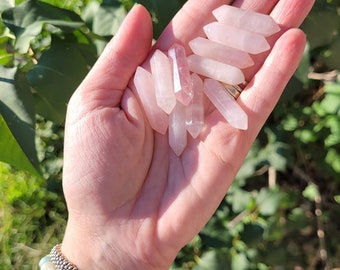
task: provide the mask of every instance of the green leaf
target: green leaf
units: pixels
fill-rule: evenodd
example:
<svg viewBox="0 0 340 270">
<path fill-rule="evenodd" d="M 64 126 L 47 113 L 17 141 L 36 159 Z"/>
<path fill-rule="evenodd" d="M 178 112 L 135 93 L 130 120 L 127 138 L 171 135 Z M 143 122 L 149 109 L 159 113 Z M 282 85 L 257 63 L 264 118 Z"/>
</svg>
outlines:
<svg viewBox="0 0 340 270">
<path fill-rule="evenodd" d="M 20 169 L 24 169 L 36 174 L 39 164 L 35 148 L 35 134 L 34 123 L 35 125 L 33 98 L 24 75 L 18 72 L 16 68 L 5 68 L 0 66 L 0 101 L 1 127 L 1 137 L 0 141 L 1 145 L 0 160 L 6 162 L 19 168 Z"/>
<path fill-rule="evenodd" d="M 279 192 L 278 190 L 274 189 L 262 188 L 259 193 L 256 200 L 257 206 L 258 204 L 259 211 L 262 215 L 267 216 L 272 215 L 276 212 L 280 205 L 280 203 L 282 196 Z"/>
<path fill-rule="evenodd" d="M 15 6 L 15 1 L 13 0 L 2 0 L 0 3 L 0 13 L 4 10 Z"/>
<path fill-rule="evenodd" d="M 93 1 L 89 3 L 89 4 L 84 11 L 82 15 L 83 19 L 87 24 L 90 29 L 96 34 L 102 36 L 112 36 L 116 33 L 122 22 L 126 16 L 126 11 L 120 1 L 104 1 L 101 5 L 97 2 Z"/>
<path fill-rule="evenodd" d="M 65 32 L 71 32 L 85 25 L 84 23 L 77 14 L 69 10 L 63 9 L 35 0 L 28 0 L 17 6 L 6 10 L 1 14 L 3 21 L 8 28 L 13 32 L 17 39 L 16 40 L 15 48 L 22 53 L 26 53 L 30 45 L 30 43 L 41 31 L 45 24 L 50 24 L 58 27 Z"/>
<path fill-rule="evenodd" d="M 201 232 L 199 235 L 201 240 L 204 245 L 209 247 L 210 248 L 221 248 L 226 246 L 226 242 L 224 238 L 223 240 L 221 236 L 221 238 L 216 236 L 211 236 L 205 233 Z"/>
<path fill-rule="evenodd" d="M 294 114 L 288 114 L 285 119 L 283 119 L 282 123 L 284 130 L 289 131 L 293 131 L 297 129 L 299 124 L 299 120 L 297 118 Z"/>
<path fill-rule="evenodd" d="M 340 195 L 338 195 L 334 196 L 334 198 L 335 202 L 339 204 L 340 206 Z"/>
<path fill-rule="evenodd" d="M 309 218 L 307 214 L 306 213 L 305 209 L 298 207 L 291 209 L 289 214 L 288 217 L 288 222 L 286 225 L 287 229 L 294 230 L 298 230 L 306 228 L 308 225 L 309 227 Z"/>
<path fill-rule="evenodd" d="M 260 152 L 258 156 L 275 168 L 276 170 L 283 171 L 286 169 L 289 160 L 292 160 L 292 156 L 290 150 L 291 152 L 289 145 L 285 143 L 278 140 L 278 134 L 274 133 L 276 131 L 269 128 L 265 128 L 264 130 L 267 136 L 268 142 L 267 146 Z"/>
<path fill-rule="evenodd" d="M 154 29 L 154 38 L 157 39 L 167 25 L 171 20 L 178 10 L 181 8 L 185 1 L 181 0 L 162 1 L 156 0 L 137 0 L 136 2 L 141 4 L 145 6 L 149 11 L 150 12 L 153 19 Z"/>
<path fill-rule="evenodd" d="M 304 190 L 302 193 L 305 198 L 311 201 L 315 201 L 316 196 L 318 196 L 319 192 L 319 191 L 316 185 L 314 184 L 309 184 Z"/>
<path fill-rule="evenodd" d="M 51 49 L 43 52 L 37 64 L 27 75 L 29 83 L 37 92 L 37 100 L 38 104 L 37 108 L 37 112 L 43 116 L 55 122 L 63 122 L 66 114 L 66 105 L 71 95 L 83 79 L 88 71 L 88 67 L 92 65 L 93 57 L 90 57 L 82 52 L 87 52 L 88 45 L 69 42 L 55 38 L 52 41 Z"/>
<path fill-rule="evenodd" d="M 339 117 L 335 115 L 333 115 L 328 117 L 326 122 L 324 125 L 330 129 L 331 133 L 325 139 L 325 146 L 328 148 L 332 146 L 340 145 L 340 124 Z"/>
<path fill-rule="evenodd" d="M 324 98 L 320 103 L 322 107 L 328 114 L 340 116 L 340 84 L 338 83 L 328 83 L 326 84 L 325 85 L 325 90 L 326 94 Z"/>
<path fill-rule="evenodd" d="M 308 144 L 316 141 L 317 139 L 317 137 L 314 131 L 309 129 L 309 127 L 306 128 L 297 130 L 294 133 L 295 137 L 299 139 L 302 142 L 306 144 Z"/>
<path fill-rule="evenodd" d="M 1 161 L 11 165 L 18 169 L 27 171 L 33 175 L 38 176 L 39 174 L 36 168 L 32 164 L 32 163 L 27 156 L 13 135 L 2 115 L 0 115 L 0 160 Z"/>
<path fill-rule="evenodd" d="M 204 253 L 198 262 L 198 264 L 192 269 L 195 270 L 210 270 L 212 269 L 217 270 L 221 270 L 230 269 L 230 267 L 229 267 L 231 263 L 228 254 L 225 253 L 217 250 L 216 248 L 215 250 L 211 250 Z"/>
<path fill-rule="evenodd" d="M 242 233 L 241 231 L 240 237 L 241 235 L 241 240 L 247 244 L 247 245 L 251 244 L 255 244 L 262 239 L 264 231 L 264 229 L 260 224 L 254 223 L 248 223 L 244 225 L 244 229 Z"/>
<path fill-rule="evenodd" d="M 251 196 L 250 193 L 245 191 L 241 189 L 236 189 L 229 197 L 228 195 L 227 199 L 232 205 L 232 209 L 234 213 L 239 213 L 247 209 L 248 205 L 249 205 L 251 200 Z"/>
<path fill-rule="evenodd" d="M 329 149 L 329 151 L 328 151 L 325 159 L 326 163 L 328 163 L 336 173 L 340 173 L 340 155 L 336 149 Z M 340 180 L 339 178 L 336 180 Z"/>
<path fill-rule="evenodd" d="M 82 17 L 86 24 L 92 31 L 94 33 L 93 37 L 93 41 L 97 47 L 98 55 L 102 52 L 110 38 L 115 35 L 127 14 L 123 4 L 119 1 L 114 0 L 112 1 L 105 1 L 101 4 L 96 1 L 93 1 L 88 4 L 82 14 Z"/>
<path fill-rule="evenodd" d="M 231 269 L 234 270 L 245 270 L 249 268 L 249 262 L 245 254 L 243 253 L 235 253 L 232 257 L 232 265 Z"/>
<path fill-rule="evenodd" d="M 253 176 L 256 170 L 256 166 L 261 162 L 258 158 L 258 153 L 260 150 L 259 140 L 257 138 L 253 144 L 244 161 L 241 168 L 240 169 L 236 176 L 236 181 L 234 181 L 231 187 L 230 192 L 235 185 L 241 186 L 240 180 L 242 180 L 250 177 Z"/>
</svg>

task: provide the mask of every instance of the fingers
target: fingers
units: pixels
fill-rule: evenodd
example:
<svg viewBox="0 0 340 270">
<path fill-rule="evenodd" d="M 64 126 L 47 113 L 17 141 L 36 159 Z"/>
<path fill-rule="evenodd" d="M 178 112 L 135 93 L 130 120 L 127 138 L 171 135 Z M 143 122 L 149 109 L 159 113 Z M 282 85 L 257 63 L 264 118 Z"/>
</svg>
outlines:
<svg viewBox="0 0 340 270">
<path fill-rule="evenodd" d="M 267 118 L 273 109 L 286 85 L 298 66 L 299 63 L 304 51 L 305 45 L 305 36 L 303 32 L 297 29 L 291 29 L 282 35 L 277 41 L 268 57 L 261 68 L 256 74 L 250 84 L 250 88 L 244 90 L 239 98 L 240 102 L 246 109 L 249 119 L 249 131 L 251 139 L 254 139 Z"/>
<path fill-rule="evenodd" d="M 243 8 L 241 9 L 251 10 L 265 14 L 269 14 L 270 12 L 276 4 L 277 4 L 278 0 L 269 0 L 263 1 L 245 0 L 235 0 L 232 5 L 236 7 Z"/>
<path fill-rule="evenodd" d="M 212 133 L 208 130 L 201 135 L 205 142 L 216 155 L 223 161 L 228 161 L 233 160 L 233 171 L 236 172 L 240 167 L 247 152 L 281 95 L 286 85 L 295 71 L 303 54 L 305 46 L 305 35 L 301 30 L 295 29 L 291 29 L 283 34 L 277 41 L 263 65 L 250 82 L 238 99 L 239 103 L 248 115 L 248 130 L 244 132 L 226 128 L 225 125 L 217 125 L 224 122 L 223 117 L 215 111 L 206 118 L 207 126 L 211 126 L 215 130 L 219 132 Z"/>
<path fill-rule="evenodd" d="M 136 67 L 145 59 L 150 49 L 152 38 L 152 23 L 148 12 L 142 5 L 136 5 L 128 14 L 114 38 L 110 41 L 95 65 L 78 89 L 85 100 L 90 100 L 92 105 L 90 109 L 100 106 L 119 106 L 123 92 L 126 88 L 130 79 L 135 71 Z"/>
<path fill-rule="evenodd" d="M 305 36 L 300 30 L 294 29 L 286 32 L 276 43 L 272 51 L 263 66 L 255 76 L 252 89 L 247 90 L 240 101 L 247 111 L 249 118 L 249 130 L 238 132 L 232 129 L 228 129 L 224 124 L 216 124 L 224 122 L 221 115 L 213 113 L 206 119 L 213 132 L 208 131 L 200 138 L 205 137 L 199 144 L 197 149 L 190 149 L 200 153 L 199 158 L 193 160 L 191 154 L 182 156 L 182 162 L 188 164 L 194 164 L 190 182 L 183 180 L 179 182 L 174 182 L 168 196 L 177 196 L 176 200 L 168 207 L 165 214 L 161 216 L 158 234 L 164 238 L 164 242 L 169 243 L 174 242 L 178 243 L 179 239 L 185 241 L 202 227 L 215 210 L 235 176 L 260 128 L 276 103 L 284 87 L 290 78 L 298 64 L 304 49 Z M 169 222 L 171 216 L 176 216 L 176 223 Z M 179 235 L 178 239 L 173 239 L 173 230 Z M 180 224 L 190 224 L 190 226 L 180 226 Z M 172 165 L 176 165 L 177 158 Z M 174 179 L 179 178 L 174 175 Z"/>
<path fill-rule="evenodd" d="M 275 7 L 270 14 L 278 24 L 280 24 L 283 29 L 293 28 L 297 26 L 298 28 L 310 11 L 315 1 L 313 0 L 291 0 L 289 1 L 279 1 Z"/>
<path fill-rule="evenodd" d="M 302 22 L 310 11 L 314 3 L 314 0 L 288 0 L 284 1 L 279 1 L 272 10 L 270 14 L 276 22 L 280 25 L 281 31 L 268 39 L 269 43 L 273 46 L 278 38 L 288 29 L 293 28 L 299 27 Z M 258 55 L 252 55 L 255 65 L 249 68 L 244 71 L 246 79 L 246 81 L 250 81 L 255 74 L 261 66 L 264 60 L 270 52 L 266 52 Z M 245 6 L 249 6 L 248 2 L 253 2 L 249 0 L 242 1 Z M 263 1 L 266 2 L 274 2 L 272 1 Z"/>
<path fill-rule="evenodd" d="M 188 42 L 195 37 L 200 36 L 205 36 L 203 32 L 202 27 L 214 19 L 211 13 L 212 10 L 224 4 L 229 4 L 233 1 L 227 0 L 194 0 L 189 0 L 176 15 L 160 37 L 156 45 L 156 48 L 166 51 L 174 42 L 178 42 L 185 46 L 189 53 L 190 51 L 187 45 Z M 287 0 L 285 1 L 271 0 L 256 1 L 252 0 L 237 0 L 232 3 L 232 5 L 246 9 L 253 10 L 258 12 L 270 14 L 281 27 L 281 32 L 269 38 L 269 43 L 273 46 L 278 38 L 288 29 L 298 27 L 307 15 L 314 4 L 314 0 Z M 269 52 L 267 52 L 257 55 L 253 55 L 255 65 L 244 70 L 246 81 L 250 81 L 262 65 Z"/>
</svg>

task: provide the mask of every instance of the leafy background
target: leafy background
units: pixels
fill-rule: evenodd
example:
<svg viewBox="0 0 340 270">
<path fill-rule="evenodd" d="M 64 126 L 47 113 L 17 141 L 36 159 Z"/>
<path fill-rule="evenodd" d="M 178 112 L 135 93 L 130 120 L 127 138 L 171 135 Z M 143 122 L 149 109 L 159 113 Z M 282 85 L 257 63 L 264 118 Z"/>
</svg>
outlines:
<svg viewBox="0 0 340 270">
<path fill-rule="evenodd" d="M 338 71 L 340 67 L 340 0 L 317 0 L 313 9 L 301 28 L 307 33 L 308 43 L 299 68 L 290 82 L 278 105 L 266 123 L 253 146 L 227 196 L 205 228 L 178 254 L 171 269 L 336 269 L 340 267 L 340 188 L 340 85 Z M 63 130 L 66 104 L 72 93 L 91 67 L 107 42 L 114 34 L 128 11 L 136 1 L 148 7 L 153 19 L 155 40 L 185 0 L 160 1 L 154 0 L 62 0 L 26 1 L 0 0 L 1 21 L 0 26 L 0 241 L 0 269 L 37 269 L 39 259 L 48 252 L 53 245 L 61 241 L 67 213 L 61 189 Z"/>
</svg>

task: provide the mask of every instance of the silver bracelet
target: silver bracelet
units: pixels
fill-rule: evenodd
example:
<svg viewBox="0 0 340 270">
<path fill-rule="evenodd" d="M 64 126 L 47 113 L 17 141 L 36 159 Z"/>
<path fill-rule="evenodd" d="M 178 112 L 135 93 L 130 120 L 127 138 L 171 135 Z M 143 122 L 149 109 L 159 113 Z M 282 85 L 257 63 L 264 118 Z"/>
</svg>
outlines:
<svg viewBox="0 0 340 270">
<path fill-rule="evenodd" d="M 49 256 L 52 263 L 55 265 L 57 270 L 79 270 L 77 266 L 72 263 L 62 254 L 61 249 L 61 244 L 57 244 L 59 245 L 54 246 L 51 251 Z"/>
</svg>

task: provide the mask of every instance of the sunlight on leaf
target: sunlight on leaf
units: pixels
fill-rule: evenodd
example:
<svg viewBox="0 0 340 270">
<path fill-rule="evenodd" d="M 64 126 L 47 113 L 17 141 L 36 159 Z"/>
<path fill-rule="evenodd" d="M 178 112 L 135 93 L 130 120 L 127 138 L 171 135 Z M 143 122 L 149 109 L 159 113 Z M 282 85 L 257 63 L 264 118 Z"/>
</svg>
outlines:
<svg viewBox="0 0 340 270">
<path fill-rule="evenodd" d="M 319 192 L 317 186 L 315 184 L 311 184 L 309 185 L 304 189 L 303 193 L 302 193 L 304 197 L 311 201 L 315 201 L 316 196 L 318 196 Z"/>
<path fill-rule="evenodd" d="M 84 25 L 84 24 L 80 17 L 74 12 L 56 7 L 49 4 L 38 1 L 28 0 L 17 6 L 6 10 L 1 14 L 4 24 L 16 35 L 16 41 L 15 48 L 22 53 L 27 53 L 31 41 L 41 32 L 44 24 L 51 24 L 60 28 L 67 32 L 79 28 Z"/>
<path fill-rule="evenodd" d="M 14 68 L 9 69 L 0 66 L 0 113 L 2 116 L 2 129 L 4 133 L 0 132 L 1 136 L 7 137 L 0 139 L 3 145 L 1 148 L 1 160 L 22 168 L 27 169 L 31 166 L 26 165 L 25 157 L 27 159 L 34 165 L 36 169 L 39 167 L 35 146 L 35 129 L 34 125 L 35 121 L 33 99 L 30 89 L 23 75 Z M 5 147 L 7 140 L 11 140 L 11 148 Z M 31 169 L 31 167 L 29 171 L 35 171 Z M 25 158 L 22 156 L 24 154 Z"/>
<path fill-rule="evenodd" d="M 0 150 L 1 148 L 0 155 L 0 161 L 10 164 L 21 170 L 25 170 L 29 172 L 33 175 L 39 176 L 37 169 L 34 167 L 29 159 L 23 151 L 19 144 L 14 137 L 6 123 L 3 117 L 0 114 Z"/>
</svg>

